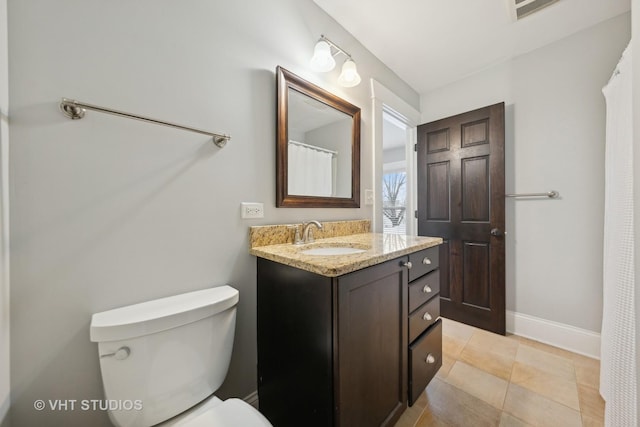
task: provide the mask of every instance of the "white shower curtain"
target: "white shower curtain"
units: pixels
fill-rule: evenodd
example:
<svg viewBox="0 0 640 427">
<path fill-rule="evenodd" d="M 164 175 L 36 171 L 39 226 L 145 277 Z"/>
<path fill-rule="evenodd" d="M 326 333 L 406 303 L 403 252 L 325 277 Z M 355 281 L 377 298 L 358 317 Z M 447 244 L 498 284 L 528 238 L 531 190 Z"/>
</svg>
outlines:
<svg viewBox="0 0 640 427">
<path fill-rule="evenodd" d="M 631 70 L 632 56 L 630 43 L 623 55 L 611 79 L 603 90 L 606 102 L 605 207 L 603 293 L 603 318 L 601 340 L 601 361 L 600 392 L 605 401 L 605 426 L 610 427 L 636 426 L 637 415 L 638 377 L 636 362 L 635 305 L 633 177 L 632 105 Z"/>
<path fill-rule="evenodd" d="M 328 197 L 333 195 L 333 154 L 324 149 L 317 149 L 309 145 L 297 143 L 296 141 L 290 141 L 288 145 L 288 194 L 292 195 L 315 196 L 324 196 Z"/>
</svg>

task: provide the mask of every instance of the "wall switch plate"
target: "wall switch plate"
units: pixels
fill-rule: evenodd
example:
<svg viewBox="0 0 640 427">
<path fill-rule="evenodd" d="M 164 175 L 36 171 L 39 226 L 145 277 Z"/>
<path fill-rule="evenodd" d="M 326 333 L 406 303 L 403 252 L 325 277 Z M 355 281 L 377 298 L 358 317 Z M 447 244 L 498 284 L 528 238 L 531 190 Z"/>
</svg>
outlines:
<svg viewBox="0 0 640 427">
<path fill-rule="evenodd" d="M 249 202 L 241 202 L 241 218 L 245 219 L 264 218 L 264 208 L 263 203 Z"/>
<path fill-rule="evenodd" d="M 365 205 L 373 205 L 374 203 L 374 194 L 373 190 L 369 189 L 367 190 L 365 190 Z"/>
</svg>

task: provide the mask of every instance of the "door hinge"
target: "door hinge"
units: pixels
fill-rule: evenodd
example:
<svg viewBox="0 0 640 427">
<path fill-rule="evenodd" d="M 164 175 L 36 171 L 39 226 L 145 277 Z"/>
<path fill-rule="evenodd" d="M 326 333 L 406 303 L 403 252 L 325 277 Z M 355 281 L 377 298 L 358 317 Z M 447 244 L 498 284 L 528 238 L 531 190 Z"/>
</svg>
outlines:
<svg viewBox="0 0 640 427">
<path fill-rule="evenodd" d="M 417 220 L 418 218 L 418 210 L 415 210 L 414 212 L 414 216 Z"/>
<path fill-rule="evenodd" d="M 418 150 L 417 144 L 414 144 L 414 151 L 417 152 Z"/>
</svg>

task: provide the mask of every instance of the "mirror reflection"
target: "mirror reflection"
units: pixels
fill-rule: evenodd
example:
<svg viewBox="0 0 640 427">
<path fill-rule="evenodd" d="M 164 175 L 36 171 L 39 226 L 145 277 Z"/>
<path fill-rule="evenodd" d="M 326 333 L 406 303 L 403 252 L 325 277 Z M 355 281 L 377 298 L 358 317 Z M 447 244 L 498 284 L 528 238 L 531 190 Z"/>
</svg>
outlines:
<svg viewBox="0 0 640 427">
<path fill-rule="evenodd" d="M 334 197 L 351 198 L 351 133 L 352 117 L 346 114 L 295 90 L 290 90 L 288 100 L 289 109 L 288 124 L 288 195 Z"/>
</svg>

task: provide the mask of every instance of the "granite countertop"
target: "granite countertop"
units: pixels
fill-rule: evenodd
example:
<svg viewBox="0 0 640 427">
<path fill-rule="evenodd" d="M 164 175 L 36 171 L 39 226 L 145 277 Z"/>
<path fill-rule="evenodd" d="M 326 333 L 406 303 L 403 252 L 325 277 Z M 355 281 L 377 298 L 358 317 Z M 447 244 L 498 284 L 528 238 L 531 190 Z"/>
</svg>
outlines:
<svg viewBox="0 0 640 427">
<path fill-rule="evenodd" d="M 329 277 L 335 277 L 424 249 L 438 245 L 442 243 L 442 238 L 434 237 L 409 236 L 393 234 L 371 233 L 363 233 L 318 239 L 313 243 L 298 246 L 290 243 L 251 247 L 250 251 L 252 255 Z M 365 252 L 346 255 L 307 255 L 300 253 L 306 249 L 331 246 L 353 247 L 367 250 Z"/>
</svg>

